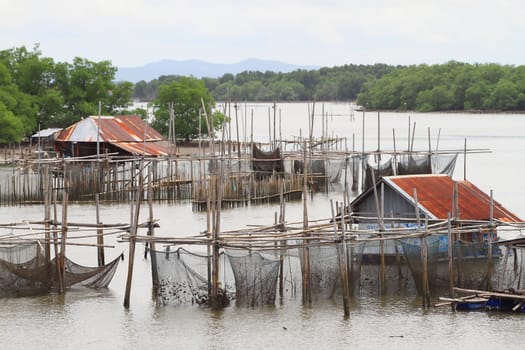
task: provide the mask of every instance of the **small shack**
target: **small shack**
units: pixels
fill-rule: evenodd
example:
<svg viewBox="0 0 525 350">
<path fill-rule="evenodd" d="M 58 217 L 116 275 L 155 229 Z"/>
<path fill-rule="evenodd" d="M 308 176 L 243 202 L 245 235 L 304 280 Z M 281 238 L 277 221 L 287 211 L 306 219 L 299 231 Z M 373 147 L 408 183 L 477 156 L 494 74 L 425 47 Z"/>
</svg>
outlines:
<svg viewBox="0 0 525 350">
<path fill-rule="evenodd" d="M 437 291 L 449 287 L 452 280 L 454 285 L 464 288 L 477 288 L 488 283 L 494 283 L 493 267 L 502 253 L 490 243 L 497 240 L 497 226 L 502 223 L 515 223 L 523 221 L 469 181 L 455 181 L 447 175 L 421 175 L 388 176 L 380 178 L 373 186 L 352 201 L 351 206 L 353 222 L 357 224 L 361 230 L 369 230 L 388 240 L 367 242 L 363 252 L 363 263 L 378 266 L 381 281 L 393 277 L 394 284 L 407 274 L 403 270 L 405 262 L 410 269 L 417 290 L 424 295 L 428 295 L 429 290 Z"/>
<path fill-rule="evenodd" d="M 31 145 L 38 145 L 41 150 L 53 150 L 54 143 L 59 133 L 62 129 L 60 128 L 50 128 L 44 129 L 39 131 L 31 136 Z"/>
<path fill-rule="evenodd" d="M 92 156 L 109 153 L 121 156 L 137 156 L 141 155 L 150 157 L 165 156 L 176 153 L 170 150 L 168 141 L 145 121 L 138 116 L 134 115 L 127 116 L 89 116 L 61 131 L 57 137 L 55 143 L 55 149 L 60 156 L 69 157 L 77 157 Z"/>
<path fill-rule="evenodd" d="M 491 200 L 490 196 L 468 181 L 455 181 L 447 175 L 429 175 L 386 176 L 379 179 L 376 184 L 354 199 L 351 204 L 351 211 L 360 218 L 358 222 L 361 228 L 377 228 L 378 204 L 385 219 L 399 219 L 398 223 L 407 222 L 416 223 L 416 205 L 421 220 L 447 220 L 449 214 L 457 220 L 480 221 L 490 221 L 490 208 Z M 521 219 L 497 202 L 493 201 L 493 219 L 505 222 L 521 222 Z M 363 217 L 373 217 L 373 219 L 367 219 Z M 376 193 L 378 199 L 376 204 Z"/>
</svg>

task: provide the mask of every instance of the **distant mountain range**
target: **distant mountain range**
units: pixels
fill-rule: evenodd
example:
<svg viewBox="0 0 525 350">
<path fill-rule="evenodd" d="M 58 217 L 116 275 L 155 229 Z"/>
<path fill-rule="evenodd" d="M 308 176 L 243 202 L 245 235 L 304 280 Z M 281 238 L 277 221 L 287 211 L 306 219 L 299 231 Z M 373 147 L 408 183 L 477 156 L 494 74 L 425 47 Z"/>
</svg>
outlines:
<svg viewBox="0 0 525 350">
<path fill-rule="evenodd" d="M 316 66 L 304 66 L 285 63 L 277 61 L 254 59 L 247 59 L 237 63 L 227 64 L 212 63 L 199 60 L 184 60 L 180 61 L 174 60 L 163 60 L 147 64 L 141 67 L 119 67 L 116 76 L 116 81 L 127 81 L 135 83 L 142 80 L 147 82 L 157 78 L 162 75 L 172 75 L 193 76 L 199 78 L 206 77 L 217 78 L 227 73 L 236 74 L 245 71 L 259 71 L 263 72 L 268 71 L 287 73 L 299 69 L 311 70 L 321 68 Z"/>
</svg>

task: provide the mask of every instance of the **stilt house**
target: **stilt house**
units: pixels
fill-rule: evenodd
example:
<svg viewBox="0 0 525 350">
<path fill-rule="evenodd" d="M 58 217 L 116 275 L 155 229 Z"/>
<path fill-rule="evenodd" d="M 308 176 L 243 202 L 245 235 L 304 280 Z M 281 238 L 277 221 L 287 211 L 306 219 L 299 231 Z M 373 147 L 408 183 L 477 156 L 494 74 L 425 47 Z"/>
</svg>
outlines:
<svg viewBox="0 0 525 350">
<path fill-rule="evenodd" d="M 55 148 L 59 156 L 74 157 L 93 156 L 99 154 L 112 154 L 120 156 L 137 156 L 141 155 L 150 157 L 165 156 L 175 152 L 171 149 L 168 142 L 159 132 L 154 129 L 138 116 L 134 115 L 128 116 L 91 116 L 83 119 L 60 132 L 55 141 Z"/>
</svg>

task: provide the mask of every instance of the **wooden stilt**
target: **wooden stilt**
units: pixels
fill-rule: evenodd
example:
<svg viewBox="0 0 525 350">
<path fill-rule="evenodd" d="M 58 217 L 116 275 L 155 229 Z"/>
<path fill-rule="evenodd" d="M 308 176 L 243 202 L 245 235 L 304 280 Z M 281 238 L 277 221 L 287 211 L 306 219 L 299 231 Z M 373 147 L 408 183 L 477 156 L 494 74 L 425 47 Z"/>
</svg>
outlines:
<svg viewBox="0 0 525 350">
<path fill-rule="evenodd" d="M 97 243 L 98 247 L 97 250 L 98 262 L 98 266 L 102 266 L 105 265 L 104 239 L 103 230 L 101 225 L 102 223 L 100 220 L 100 210 L 99 205 L 100 207 L 99 198 L 99 193 L 95 193 L 96 211 L 96 223 L 98 227 L 97 230 Z"/>
<path fill-rule="evenodd" d="M 137 234 L 138 225 L 140 208 L 141 199 L 143 191 L 143 177 L 142 173 L 143 165 L 143 161 L 141 159 L 139 169 L 139 180 L 137 185 L 136 194 L 136 202 L 134 214 L 133 219 L 130 230 L 129 246 L 128 269 L 124 301 L 124 307 L 129 308 L 130 303 L 130 299 L 132 280 L 134 262 L 135 250 L 136 243 L 135 238 Z"/>
</svg>

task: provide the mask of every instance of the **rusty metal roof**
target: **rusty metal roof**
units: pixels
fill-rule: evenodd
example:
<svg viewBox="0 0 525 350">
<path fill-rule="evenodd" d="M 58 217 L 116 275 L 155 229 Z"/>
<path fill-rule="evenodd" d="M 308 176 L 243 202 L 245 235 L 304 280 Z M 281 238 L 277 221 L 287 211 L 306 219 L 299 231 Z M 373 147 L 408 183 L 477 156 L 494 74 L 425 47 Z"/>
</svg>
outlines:
<svg viewBox="0 0 525 350">
<path fill-rule="evenodd" d="M 57 141 L 66 142 L 97 142 L 97 133 L 100 133 L 98 138 L 100 142 L 138 142 L 160 141 L 165 139 L 159 133 L 138 116 L 133 115 L 127 116 L 90 116 L 78 122 L 63 130 L 57 137 Z"/>
<path fill-rule="evenodd" d="M 97 142 L 97 141 L 110 143 L 122 149 L 131 154 L 151 156 L 169 155 L 169 146 L 163 136 L 138 116 L 134 115 L 127 116 L 90 116 L 61 131 L 56 140 L 58 142 Z"/>
<path fill-rule="evenodd" d="M 418 203 L 421 209 L 438 219 L 447 219 L 448 213 L 452 213 L 454 184 L 454 180 L 446 175 L 408 175 L 406 176 L 392 176 L 382 178 L 382 181 L 389 185 L 410 201 L 415 202 L 414 197 L 414 189 L 416 189 Z M 486 220 L 490 219 L 490 196 L 485 193 L 469 181 L 458 181 L 458 196 L 459 218 L 463 220 Z M 499 220 L 506 222 L 521 222 L 522 220 L 499 203 L 494 200 L 493 218 Z"/>
</svg>

